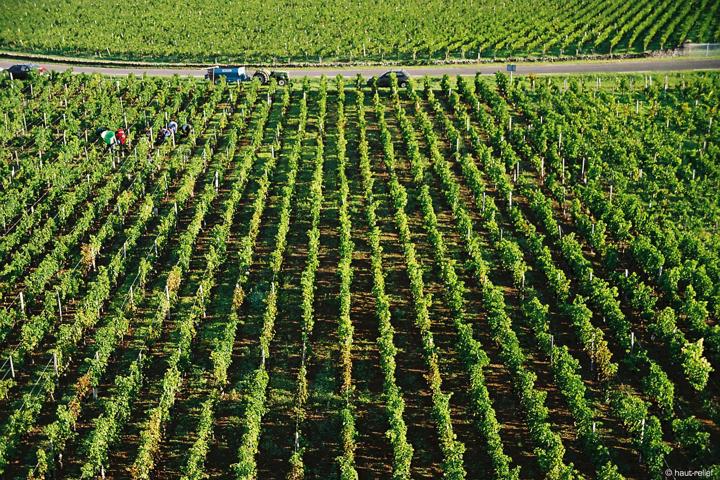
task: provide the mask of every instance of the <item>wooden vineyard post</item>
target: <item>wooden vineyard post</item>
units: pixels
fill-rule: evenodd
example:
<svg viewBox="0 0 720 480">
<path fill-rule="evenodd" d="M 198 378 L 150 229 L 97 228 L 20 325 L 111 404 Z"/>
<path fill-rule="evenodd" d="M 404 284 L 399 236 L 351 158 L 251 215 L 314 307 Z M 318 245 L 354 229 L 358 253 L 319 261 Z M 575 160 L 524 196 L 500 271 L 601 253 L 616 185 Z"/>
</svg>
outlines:
<svg viewBox="0 0 720 480">
<path fill-rule="evenodd" d="M 15 373 L 13 359 L 12 355 L 13 354 L 9 355 L 9 364 L 11 375 L 11 376 L 14 380 L 15 376 Z"/>
</svg>

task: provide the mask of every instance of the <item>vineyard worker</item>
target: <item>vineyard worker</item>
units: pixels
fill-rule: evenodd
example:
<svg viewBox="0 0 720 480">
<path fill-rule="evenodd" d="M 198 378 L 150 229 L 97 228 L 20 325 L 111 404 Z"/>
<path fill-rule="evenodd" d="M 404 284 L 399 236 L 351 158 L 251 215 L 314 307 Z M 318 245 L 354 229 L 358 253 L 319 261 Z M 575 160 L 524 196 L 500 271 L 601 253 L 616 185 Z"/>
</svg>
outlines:
<svg viewBox="0 0 720 480">
<path fill-rule="evenodd" d="M 181 128 L 180 126 L 180 132 L 183 137 L 188 137 L 192 132 L 192 128 L 189 124 L 185 123 L 187 124 L 183 124 Z"/>
<path fill-rule="evenodd" d="M 111 150 L 116 143 L 117 141 L 115 137 L 115 132 L 112 131 L 108 129 L 107 129 L 102 132 L 100 136 L 103 141 L 108 147 Z"/>
<path fill-rule="evenodd" d="M 169 130 L 173 133 L 171 134 L 176 134 L 178 129 L 178 123 L 174 121 L 170 121 L 167 127 L 168 131 Z"/>
<path fill-rule="evenodd" d="M 157 137 L 156 144 L 157 146 L 161 145 L 172 135 L 171 131 L 167 128 L 162 128 L 158 134 L 158 139 Z"/>
<path fill-rule="evenodd" d="M 122 127 L 116 131 L 115 136 L 117 143 L 121 146 L 125 146 L 127 141 L 127 135 Z"/>
</svg>

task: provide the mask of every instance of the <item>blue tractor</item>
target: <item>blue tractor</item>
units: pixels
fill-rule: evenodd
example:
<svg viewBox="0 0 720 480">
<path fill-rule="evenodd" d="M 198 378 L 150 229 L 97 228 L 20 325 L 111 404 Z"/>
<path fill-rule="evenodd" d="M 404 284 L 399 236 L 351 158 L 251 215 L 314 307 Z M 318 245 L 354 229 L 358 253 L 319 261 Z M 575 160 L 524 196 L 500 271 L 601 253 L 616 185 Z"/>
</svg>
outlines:
<svg viewBox="0 0 720 480">
<path fill-rule="evenodd" d="M 259 69 L 254 72 L 252 76 L 248 74 L 245 67 L 241 66 L 216 66 L 208 68 L 205 78 L 214 82 L 218 82 L 220 78 L 224 77 L 228 83 L 251 81 L 256 78 L 263 85 L 268 83 L 273 77 L 279 86 L 285 86 L 288 82 L 288 72 L 270 71 Z"/>
</svg>

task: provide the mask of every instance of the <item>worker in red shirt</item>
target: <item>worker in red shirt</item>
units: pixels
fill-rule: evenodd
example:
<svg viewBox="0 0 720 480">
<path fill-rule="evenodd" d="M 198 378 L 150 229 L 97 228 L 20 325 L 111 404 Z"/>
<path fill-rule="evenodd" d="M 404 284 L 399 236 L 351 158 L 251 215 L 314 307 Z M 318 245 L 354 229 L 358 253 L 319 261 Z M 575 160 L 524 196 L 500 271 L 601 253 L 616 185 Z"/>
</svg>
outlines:
<svg viewBox="0 0 720 480">
<path fill-rule="evenodd" d="M 120 146 L 125 146 L 127 141 L 127 135 L 122 127 L 116 131 L 115 137 L 117 142 Z"/>
</svg>

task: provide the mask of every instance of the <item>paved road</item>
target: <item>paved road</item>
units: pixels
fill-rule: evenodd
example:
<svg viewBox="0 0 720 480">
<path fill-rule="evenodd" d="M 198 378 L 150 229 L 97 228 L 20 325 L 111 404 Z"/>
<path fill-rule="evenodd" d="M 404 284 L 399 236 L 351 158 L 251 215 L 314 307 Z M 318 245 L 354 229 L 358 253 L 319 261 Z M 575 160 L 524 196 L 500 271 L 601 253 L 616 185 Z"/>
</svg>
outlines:
<svg viewBox="0 0 720 480">
<path fill-rule="evenodd" d="M 686 58 L 678 57 L 674 58 L 642 59 L 610 61 L 540 63 L 518 63 L 516 74 L 556 74 L 644 72 L 707 70 L 720 70 L 720 58 Z M 60 63 L 44 63 L 40 63 L 53 70 L 62 71 L 72 68 L 77 73 L 99 73 L 107 75 L 127 75 L 131 73 L 138 75 L 169 76 L 175 75 L 201 77 L 205 73 L 203 69 L 180 68 L 110 67 L 73 65 Z M 437 65 L 403 68 L 415 76 L 461 75 L 490 74 L 505 70 L 505 64 L 476 64 L 474 65 Z M 315 68 L 288 68 L 291 77 L 318 77 L 322 75 L 333 77 L 339 74 L 352 77 L 359 73 L 366 77 L 380 74 L 393 67 L 379 66 Z M 0 61 L 0 67 L 5 68 L 16 63 L 24 63 L 20 60 L 4 59 Z"/>
</svg>

